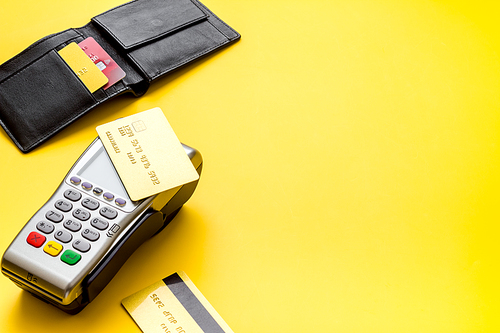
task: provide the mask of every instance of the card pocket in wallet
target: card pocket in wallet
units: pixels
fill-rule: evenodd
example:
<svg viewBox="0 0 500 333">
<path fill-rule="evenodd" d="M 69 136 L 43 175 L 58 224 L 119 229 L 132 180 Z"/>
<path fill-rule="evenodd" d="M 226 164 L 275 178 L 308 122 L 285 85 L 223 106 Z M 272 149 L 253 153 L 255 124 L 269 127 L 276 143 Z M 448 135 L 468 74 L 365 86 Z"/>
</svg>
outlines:
<svg viewBox="0 0 500 333">
<path fill-rule="evenodd" d="M 95 17 L 84 27 L 68 30 L 48 36 L 36 42 L 20 53 L 0 66 L 0 123 L 8 135 L 22 152 L 28 152 L 37 147 L 59 131 L 103 102 L 125 92 L 130 92 L 137 96 L 143 95 L 153 80 L 239 39 L 240 35 L 216 16 L 197 0 L 135 0 L 110 10 Z M 76 73 L 60 55 L 59 51 L 72 43 L 80 43 L 91 36 L 125 73 L 125 77 L 105 89 L 101 88 L 91 93 Z"/>
</svg>

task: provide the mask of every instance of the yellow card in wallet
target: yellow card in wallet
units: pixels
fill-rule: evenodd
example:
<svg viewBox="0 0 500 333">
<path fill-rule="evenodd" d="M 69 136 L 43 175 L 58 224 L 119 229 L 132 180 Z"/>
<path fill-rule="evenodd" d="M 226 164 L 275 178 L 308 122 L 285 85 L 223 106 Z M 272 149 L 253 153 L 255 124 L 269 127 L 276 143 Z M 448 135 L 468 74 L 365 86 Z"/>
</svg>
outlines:
<svg viewBox="0 0 500 333">
<path fill-rule="evenodd" d="M 105 85 L 109 80 L 77 44 L 73 42 L 57 52 L 62 58 L 75 73 L 82 82 L 89 90 L 92 93 Z"/>
<path fill-rule="evenodd" d="M 122 300 L 122 304 L 129 314 L 144 333 L 234 333 L 231 329 L 191 281 L 184 272 L 177 272 L 150 286 Z"/>
<path fill-rule="evenodd" d="M 134 115 L 119 119 L 97 127 L 96 130 L 122 181 L 128 194 L 132 200 L 136 201 L 150 196 L 197 180 L 199 176 L 181 144 L 160 108 L 155 108 Z"/>
</svg>

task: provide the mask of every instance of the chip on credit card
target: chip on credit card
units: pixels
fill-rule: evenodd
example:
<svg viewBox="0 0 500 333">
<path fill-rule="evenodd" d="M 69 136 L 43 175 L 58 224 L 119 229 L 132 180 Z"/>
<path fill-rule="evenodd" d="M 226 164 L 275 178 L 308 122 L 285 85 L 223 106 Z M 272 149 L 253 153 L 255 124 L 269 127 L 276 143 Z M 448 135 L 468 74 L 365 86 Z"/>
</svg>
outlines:
<svg viewBox="0 0 500 333">
<path fill-rule="evenodd" d="M 108 83 L 102 88 L 106 90 L 117 82 L 124 78 L 126 74 L 121 68 L 109 55 L 92 37 L 89 37 L 78 44 L 78 45 L 90 59 L 101 71 L 108 79 Z"/>
</svg>

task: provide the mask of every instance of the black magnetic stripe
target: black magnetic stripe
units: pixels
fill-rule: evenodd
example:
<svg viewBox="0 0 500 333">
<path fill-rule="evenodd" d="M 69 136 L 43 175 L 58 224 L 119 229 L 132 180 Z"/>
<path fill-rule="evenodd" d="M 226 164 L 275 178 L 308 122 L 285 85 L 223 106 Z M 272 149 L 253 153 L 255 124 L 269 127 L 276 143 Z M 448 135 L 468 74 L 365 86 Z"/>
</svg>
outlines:
<svg viewBox="0 0 500 333">
<path fill-rule="evenodd" d="M 184 282 L 177 273 L 175 273 L 163 279 L 163 281 L 199 326 L 205 333 L 225 333 L 224 331 L 201 303 Z"/>
</svg>

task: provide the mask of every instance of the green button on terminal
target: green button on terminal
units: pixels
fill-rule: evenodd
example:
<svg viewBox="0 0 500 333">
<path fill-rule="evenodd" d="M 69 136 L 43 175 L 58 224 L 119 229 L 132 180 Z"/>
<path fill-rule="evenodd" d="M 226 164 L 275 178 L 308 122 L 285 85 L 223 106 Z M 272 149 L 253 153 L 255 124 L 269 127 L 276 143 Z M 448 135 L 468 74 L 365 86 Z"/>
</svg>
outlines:
<svg viewBox="0 0 500 333">
<path fill-rule="evenodd" d="M 70 265 L 74 265 L 75 264 L 81 259 L 81 255 L 71 250 L 66 250 L 61 256 L 61 260 L 66 263 Z"/>
</svg>

